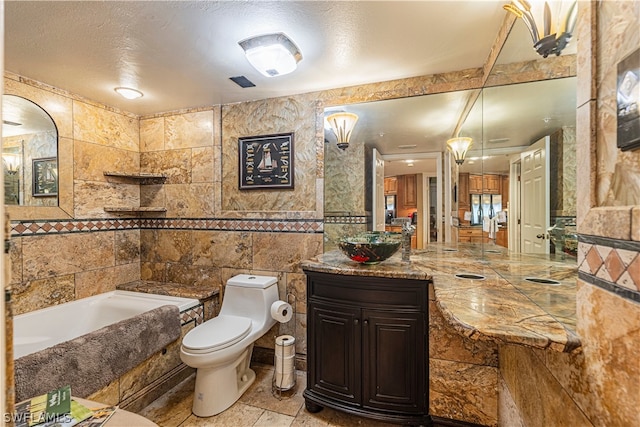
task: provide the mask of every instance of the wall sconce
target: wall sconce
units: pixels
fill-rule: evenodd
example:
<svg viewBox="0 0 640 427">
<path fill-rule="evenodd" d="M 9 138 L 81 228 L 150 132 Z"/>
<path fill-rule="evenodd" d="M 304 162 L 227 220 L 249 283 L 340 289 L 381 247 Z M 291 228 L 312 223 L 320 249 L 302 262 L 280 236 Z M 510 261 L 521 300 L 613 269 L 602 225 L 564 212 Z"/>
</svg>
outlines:
<svg viewBox="0 0 640 427">
<path fill-rule="evenodd" d="M 238 42 L 245 52 L 247 59 L 252 66 L 262 74 L 267 77 L 271 77 L 288 74 L 295 70 L 299 61 L 302 60 L 302 54 L 296 45 L 283 33 L 275 33 L 249 38 Z"/>
<path fill-rule="evenodd" d="M 471 146 L 473 142 L 472 138 L 468 137 L 458 137 L 447 140 L 447 148 L 453 153 L 455 161 L 458 165 L 462 165 L 464 163 L 464 159 L 467 152 Z"/>
<path fill-rule="evenodd" d="M 576 0 L 565 1 L 559 0 L 552 1 L 532 0 L 533 5 L 525 0 L 515 0 L 502 7 L 523 20 L 531 35 L 534 49 L 545 58 L 550 54 L 560 55 L 561 51 L 565 48 L 572 36 L 577 20 L 577 13 Z M 553 7 L 555 14 L 551 12 Z M 556 30 L 553 34 L 551 29 Z"/>
<path fill-rule="evenodd" d="M 335 135 L 336 135 L 338 148 L 344 150 L 348 147 L 350 138 L 358 118 L 356 114 L 344 112 L 340 112 L 329 115 L 326 119 Z"/>
<path fill-rule="evenodd" d="M 7 171 L 11 175 L 16 175 L 20 164 L 19 157 L 18 155 L 9 153 L 2 153 L 2 159 Z"/>
</svg>

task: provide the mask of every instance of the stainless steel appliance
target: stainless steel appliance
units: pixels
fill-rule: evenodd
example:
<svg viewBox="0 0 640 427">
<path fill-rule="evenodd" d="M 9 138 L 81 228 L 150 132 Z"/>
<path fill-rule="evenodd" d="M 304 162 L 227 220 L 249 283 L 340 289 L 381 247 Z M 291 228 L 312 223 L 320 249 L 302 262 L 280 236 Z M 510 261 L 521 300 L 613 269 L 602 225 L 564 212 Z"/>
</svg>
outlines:
<svg viewBox="0 0 640 427">
<path fill-rule="evenodd" d="M 502 195 L 480 194 L 473 194 L 470 201 L 471 211 L 471 217 L 470 221 L 471 225 L 479 225 L 483 223 L 483 217 L 493 218 L 498 212 L 502 211 Z"/>
</svg>

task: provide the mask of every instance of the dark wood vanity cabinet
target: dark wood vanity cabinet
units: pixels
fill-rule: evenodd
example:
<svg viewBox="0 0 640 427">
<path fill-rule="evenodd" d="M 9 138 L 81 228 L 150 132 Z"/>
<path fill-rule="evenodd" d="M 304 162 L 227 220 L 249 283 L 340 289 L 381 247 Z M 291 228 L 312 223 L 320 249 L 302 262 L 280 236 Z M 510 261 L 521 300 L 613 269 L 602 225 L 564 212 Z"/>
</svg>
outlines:
<svg viewBox="0 0 640 427">
<path fill-rule="evenodd" d="M 307 276 L 308 320 L 307 355 L 308 359 L 307 388 L 304 393 L 307 409 L 314 413 L 325 406 L 370 418 L 404 424 L 428 424 L 428 358 L 427 299 L 428 285 L 427 281 L 339 275 L 306 271 Z"/>
</svg>

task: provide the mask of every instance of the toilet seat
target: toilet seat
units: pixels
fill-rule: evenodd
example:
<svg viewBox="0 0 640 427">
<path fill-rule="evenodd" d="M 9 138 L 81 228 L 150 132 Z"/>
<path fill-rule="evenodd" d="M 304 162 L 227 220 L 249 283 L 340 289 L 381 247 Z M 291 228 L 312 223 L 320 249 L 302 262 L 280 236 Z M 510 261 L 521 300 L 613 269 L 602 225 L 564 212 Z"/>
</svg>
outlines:
<svg viewBox="0 0 640 427">
<path fill-rule="evenodd" d="M 228 347 L 238 342 L 247 336 L 251 330 L 251 319 L 244 317 L 224 315 L 220 315 L 203 323 L 186 334 L 182 341 L 182 346 L 190 352 L 195 353 L 208 353 Z"/>
</svg>

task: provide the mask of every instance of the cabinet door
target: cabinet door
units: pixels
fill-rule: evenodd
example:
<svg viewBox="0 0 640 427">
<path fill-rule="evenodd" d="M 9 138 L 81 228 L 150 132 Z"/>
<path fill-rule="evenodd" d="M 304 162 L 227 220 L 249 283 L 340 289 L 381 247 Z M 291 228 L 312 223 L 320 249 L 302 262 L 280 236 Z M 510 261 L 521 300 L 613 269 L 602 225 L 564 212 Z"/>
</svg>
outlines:
<svg viewBox="0 0 640 427">
<path fill-rule="evenodd" d="M 458 198 L 458 209 L 464 209 L 465 211 L 470 210 L 469 184 L 469 173 L 459 173 Z"/>
<path fill-rule="evenodd" d="M 483 194 L 500 194 L 500 176 L 491 174 L 484 174 L 483 177 Z"/>
<path fill-rule="evenodd" d="M 424 335 L 424 318 L 421 312 L 396 312 L 362 309 L 363 335 L 363 407 L 403 413 L 422 413 L 426 410 L 425 367 L 426 341 Z"/>
<path fill-rule="evenodd" d="M 308 308 L 308 315 L 311 319 L 308 325 L 308 389 L 315 391 L 324 396 L 332 397 L 346 403 L 359 404 L 361 400 L 361 367 L 360 363 L 361 355 L 361 335 L 360 312 L 359 308 L 334 304 L 326 304 L 310 301 Z"/>
<path fill-rule="evenodd" d="M 385 195 L 395 195 L 397 191 L 397 181 L 396 177 L 389 177 L 384 179 L 384 191 Z"/>
<path fill-rule="evenodd" d="M 482 188 L 483 184 L 481 175 L 469 175 L 469 193 L 472 194 L 482 194 Z"/>
<path fill-rule="evenodd" d="M 410 175 L 405 175 L 403 192 L 404 194 L 404 204 L 405 208 L 413 208 L 417 207 L 417 176 L 414 174 Z"/>
</svg>

